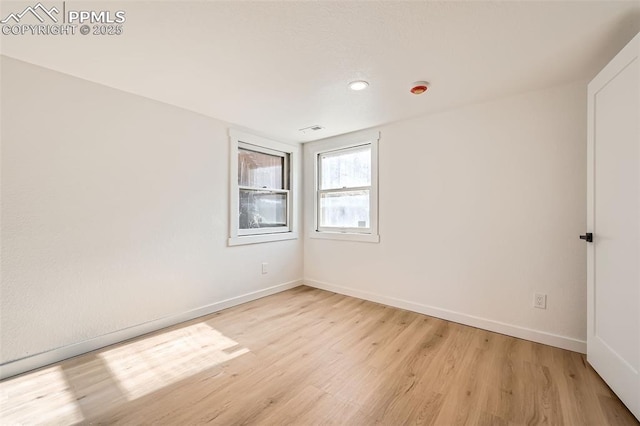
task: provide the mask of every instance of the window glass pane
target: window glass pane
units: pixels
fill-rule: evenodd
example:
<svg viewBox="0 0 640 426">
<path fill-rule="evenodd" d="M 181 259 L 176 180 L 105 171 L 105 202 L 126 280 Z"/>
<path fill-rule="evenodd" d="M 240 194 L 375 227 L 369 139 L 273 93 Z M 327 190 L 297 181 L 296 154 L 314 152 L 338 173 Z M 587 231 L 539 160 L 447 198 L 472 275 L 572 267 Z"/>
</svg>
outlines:
<svg viewBox="0 0 640 426">
<path fill-rule="evenodd" d="M 287 227 L 287 194 L 283 193 L 276 193 L 267 191 L 245 190 L 241 189 L 239 200 L 239 228 L 244 229 L 274 227 Z"/>
<path fill-rule="evenodd" d="M 371 186 L 371 145 L 366 146 L 326 153 L 320 155 L 320 189 L 329 189 Z"/>
<path fill-rule="evenodd" d="M 320 214 L 319 223 L 320 227 L 370 228 L 369 201 L 369 190 L 362 190 L 358 191 L 350 191 L 327 193 L 320 194 Z"/>
<path fill-rule="evenodd" d="M 246 149 L 238 148 L 238 185 L 258 188 L 281 189 L 285 189 L 284 184 L 284 170 L 285 158 L 280 156 L 253 151 Z"/>
</svg>

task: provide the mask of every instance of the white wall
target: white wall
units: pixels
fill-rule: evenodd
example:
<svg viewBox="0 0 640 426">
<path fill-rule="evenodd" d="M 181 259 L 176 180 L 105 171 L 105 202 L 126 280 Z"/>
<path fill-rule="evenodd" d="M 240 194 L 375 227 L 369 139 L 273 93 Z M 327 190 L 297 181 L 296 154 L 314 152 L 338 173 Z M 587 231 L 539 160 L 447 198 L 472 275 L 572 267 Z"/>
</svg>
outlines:
<svg viewBox="0 0 640 426">
<path fill-rule="evenodd" d="M 1 143 L 2 251 L 0 298 L 0 360 L 3 376 L 297 284 L 302 276 L 302 240 L 228 247 L 228 125 L 215 119 L 4 57 L 1 61 L 2 83 Z M 380 244 L 310 239 L 304 236 L 304 276 L 309 284 L 576 350 L 584 350 L 586 305 L 585 244 L 576 237 L 585 231 L 586 84 L 582 82 L 380 127 Z M 549 294 L 547 311 L 531 308 L 534 290 Z M 310 222 L 313 192 L 305 193 L 306 223 Z M 260 274 L 260 262 L 270 262 L 269 275 Z"/>
<path fill-rule="evenodd" d="M 302 276 L 302 240 L 228 247 L 229 149 L 228 124 L 197 114 L 2 56 L 2 182 L 2 260 L 0 357 L 5 375 L 124 338 L 183 319 L 298 284 Z M 261 262 L 269 262 L 269 274 L 261 275 Z M 28 357 L 45 352 L 45 356 Z"/>
<path fill-rule="evenodd" d="M 305 282 L 311 285 L 386 303 L 521 337 L 582 351 L 586 350 L 586 247 L 577 236 L 586 231 L 586 81 L 391 124 L 380 127 L 379 192 L 380 244 L 311 239 L 305 236 Z M 313 224 L 312 164 L 308 154 L 313 145 L 305 144 L 305 223 Z M 548 310 L 532 308 L 534 291 L 548 294 Z"/>
</svg>

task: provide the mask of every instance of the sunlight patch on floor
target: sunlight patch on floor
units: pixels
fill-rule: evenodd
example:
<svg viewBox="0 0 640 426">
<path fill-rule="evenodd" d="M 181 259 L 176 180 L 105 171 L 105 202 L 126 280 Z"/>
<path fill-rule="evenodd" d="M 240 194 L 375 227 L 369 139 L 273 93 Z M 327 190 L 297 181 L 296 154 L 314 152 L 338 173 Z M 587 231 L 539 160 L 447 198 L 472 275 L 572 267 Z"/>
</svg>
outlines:
<svg viewBox="0 0 640 426">
<path fill-rule="evenodd" d="M 0 383 L 0 424 L 73 424 L 85 420 L 76 402 L 75 397 L 67 382 L 60 366 L 55 366 L 4 381 Z"/>
<path fill-rule="evenodd" d="M 171 384 L 249 352 L 246 348 L 236 348 L 238 343 L 204 323 L 198 323 L 193 325 L 153 336 L 105 351 L 97 355 L 105 361 L 114 378 L 129 400 L 141 397 Z"/>
</svg>

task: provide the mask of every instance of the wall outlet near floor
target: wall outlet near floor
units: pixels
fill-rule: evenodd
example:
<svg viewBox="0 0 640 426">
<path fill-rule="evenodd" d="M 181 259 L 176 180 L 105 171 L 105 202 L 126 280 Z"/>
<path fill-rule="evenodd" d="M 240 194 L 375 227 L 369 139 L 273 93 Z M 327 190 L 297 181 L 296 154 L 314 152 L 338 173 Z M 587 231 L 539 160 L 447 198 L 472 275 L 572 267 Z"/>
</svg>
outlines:
<svg viewBox="0 0 640 426">
<path fill-rule="evenodd" d="M 534 296 L 534 307 L 542 309 L 546 309 L 547 299 L 547 295 L 545 294 L 539 293 L 535 293 Z"/>
<path fill-rule="evenodd" d="M 268 272 L 268 264 L 267 262 L 263 262 L 261 265 L 262 269 L 262 274 L 267 274 Z"/>
</svg>

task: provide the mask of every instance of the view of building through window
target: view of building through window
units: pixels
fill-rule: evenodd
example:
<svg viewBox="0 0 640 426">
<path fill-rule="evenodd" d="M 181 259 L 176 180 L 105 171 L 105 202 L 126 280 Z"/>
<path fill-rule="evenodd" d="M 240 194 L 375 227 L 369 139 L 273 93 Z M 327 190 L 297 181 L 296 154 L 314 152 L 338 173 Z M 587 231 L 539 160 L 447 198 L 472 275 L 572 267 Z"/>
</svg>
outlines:
<svg viewBox="0 0 640 426">
<path fill-rule="evenodd" d="M 243 147 L 239 147 L 238 152 L 239 217 L 239 229 L 243 230 L 259 228 L 287 227 L 288 180 L 287 178 L 288 158 L 286 153 L 272 153 L 261 152 Z"/>
</svg>

